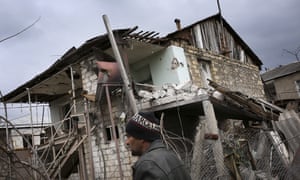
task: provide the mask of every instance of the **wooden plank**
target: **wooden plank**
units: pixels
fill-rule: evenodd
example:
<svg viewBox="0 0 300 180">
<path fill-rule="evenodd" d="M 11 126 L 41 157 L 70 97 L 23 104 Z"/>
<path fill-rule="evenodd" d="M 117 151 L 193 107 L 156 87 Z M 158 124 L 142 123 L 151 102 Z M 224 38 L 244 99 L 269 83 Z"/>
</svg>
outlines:
<svg viewBox="0 0 300 180">
<path fill-rule="evenodd" d="M 240 92 L 237 92 L 231 91 L 227 88 L 221 86 L 217 84 L 217 83 L 210 80 L 209 81 L 209 85 L 211 86 L 220 92 L 225 96 L 235 101 L 248 110 L 260 116 L 265 120 L 273 120 L 277 121 L 279 116 L 278 114 L 274 112 L 263 108 L 262 104 L 262 101 L 259 103 L 254 100 L 256 99 L 250 98 Z"/>
<path fill-rule="evenodd" d="M 76 144 L 74 144 L 72 148 L 68 151 L 66 155 L 63 159 L 59 164 L 60 167 L 64 166 L 64 165 L 67 161 L 70 156 L 75 152 L 84 141 L 87 137 L 87 135 L 84 135 L 80 141 Z M 58 169 L 55 171 L 56 168 L 49 173 L 52 178 L 55 178 L 58 174 L 60 171 L 60 169 Z"/>
</svg>

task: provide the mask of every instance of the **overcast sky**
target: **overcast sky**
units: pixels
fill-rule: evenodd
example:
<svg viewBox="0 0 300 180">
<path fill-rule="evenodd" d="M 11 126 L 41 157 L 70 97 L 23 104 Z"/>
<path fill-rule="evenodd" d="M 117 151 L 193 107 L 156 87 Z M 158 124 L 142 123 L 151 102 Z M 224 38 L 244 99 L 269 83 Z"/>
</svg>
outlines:
<svg viewBox="0 0 300 180">
<path fill-rule="evenodd" d="M 67 50 L 74 46 L 77 47 L 92 37 L 106 33 L 105 27 L 102 18 L 103 13 L 108 16 L 112 28 L 128 28 L 138 25 L 140 30 L 159 32 L 163 36 L 176 30 L 174 19 L 179 17 L 183 27 L 217 13 L 218 9 L 216 0 L 153 0 L 149 1 L 143 0 L 50 0 L 46 1 L 36 0 L 0 0 L 0 40 L 16 33 L 32 23 L 37 19 L 41 18 L 32 28 L 16 37 L 0 43 L 0 61 L 1 65 L 0 78 L 0 89 L 3 94 L 8 93 L 34 77 L 45 70 L 64 54 Z M 295 56 L 284 52 L 283 49 L 293 51 L 300 46 L 300 0 L 295 0 L 220 0 L 223 15 L 226 20 L 262 61 L 265 67 L 271 68 L 296 61 Z"/>
</svg>

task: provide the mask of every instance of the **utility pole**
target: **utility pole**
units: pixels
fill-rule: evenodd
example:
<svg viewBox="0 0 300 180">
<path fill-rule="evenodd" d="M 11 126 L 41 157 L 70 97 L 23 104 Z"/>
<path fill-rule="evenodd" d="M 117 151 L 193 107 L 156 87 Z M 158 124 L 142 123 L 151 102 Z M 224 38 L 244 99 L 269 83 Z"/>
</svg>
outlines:
<svg viewBox="0 0 300 180">
<path fill-rule="evenodd" d="M 109 39 L 114 53 L 114 56 L 119 66 L 120 71 L 124 84 L 126 93 L 129 99 L 129 102 L 132 110 L 134 114 L 138 111 L 133 93 L 132 87 L 127 75 L 126 72 L 121 56 L 117 45 L 111 28 L 110 25 L 107 15 L 102 15 L 105 26 L 106 27 Z"/>
</svg>

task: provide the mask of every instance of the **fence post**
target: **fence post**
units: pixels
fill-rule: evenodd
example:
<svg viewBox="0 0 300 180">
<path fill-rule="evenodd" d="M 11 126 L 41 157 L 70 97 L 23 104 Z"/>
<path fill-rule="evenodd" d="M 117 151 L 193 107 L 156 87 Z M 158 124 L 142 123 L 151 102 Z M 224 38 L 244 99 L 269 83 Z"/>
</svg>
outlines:
<svg viewBox="0 0 300 180">
<path fill-rule="evenodd" d="M 207 128 L 204 137 L 211 145 L 212 143 L 214 157 L 216 164 L 218 175 L 220 178 L 223 174 L 224 176 L 224 158 L 222 146 L 219 136 L 217 122 L 215 115 L 213 106 L 209 99 L 207 97 L 207 99 L 202 101 L 202 102 L 204 113 L 206 117 L 207 123 Z"/>
</svg>

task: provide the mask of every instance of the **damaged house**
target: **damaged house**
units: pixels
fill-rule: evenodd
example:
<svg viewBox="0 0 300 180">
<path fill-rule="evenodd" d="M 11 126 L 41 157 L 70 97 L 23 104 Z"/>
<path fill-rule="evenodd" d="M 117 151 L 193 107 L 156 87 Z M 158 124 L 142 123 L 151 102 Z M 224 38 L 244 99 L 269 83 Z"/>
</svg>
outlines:
<svg viewBox="0 0 300 180">
<path fill-rule="evenodd" d="M 29 102 L 28 93 L 32 96 L 32 101 L 48 103 L 51 110 L 52 126 L 45 129 L 47 139 L 44 144 L 33 147 L 32 162 L 32 176 L 48 179 L 131 179 L 131 166 L 136 160 L 126 147 L 124 127 L 127 119 L 137 111 L 153 111 L 160 119 L 162 136 L 169 148 L 175 151 L 189 169 L 194 179 L 260 179 L 283 178 L 288 175 L 287 168 L 290 162 L 285 159 L 285 149 L 272 126 L 272 121 L 278 121 L 279 111 L 264 100 L 263 84 L 259 73 L 262 62 L 219 13 L 182 28 L 179 19 L 175 19 L 177 30 L 163 37 L 158 37 L 158 32 L 140 31 L 135 28 L 115 30 L 88 40 L 78 48 L 73 47 L 45 71 L 4 96 L 1 101 L 7 103 Z"/>
</svg>

